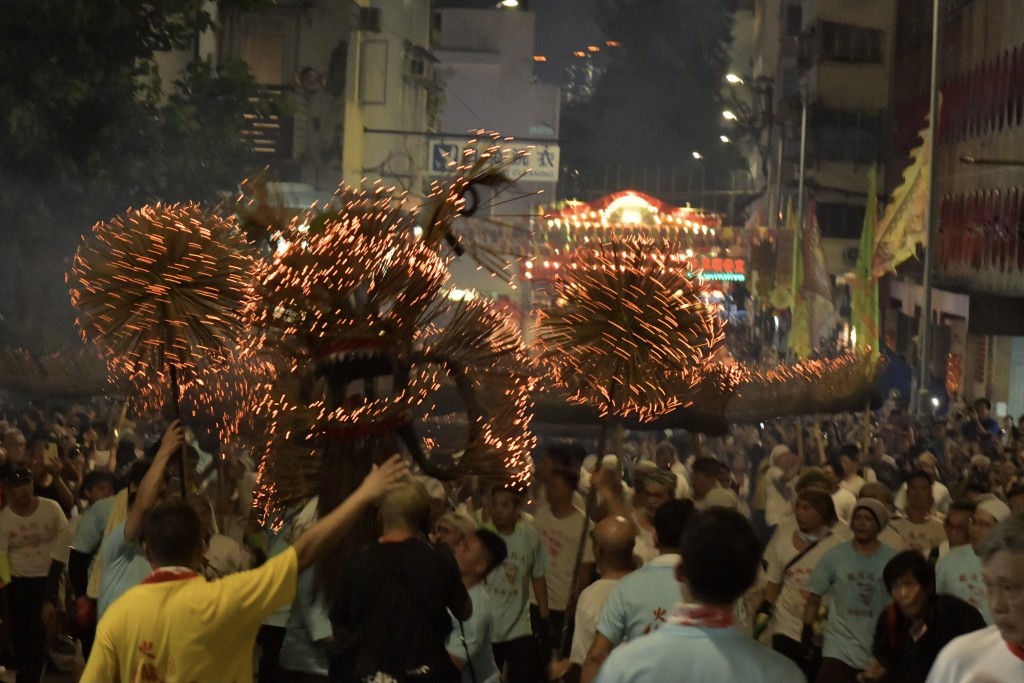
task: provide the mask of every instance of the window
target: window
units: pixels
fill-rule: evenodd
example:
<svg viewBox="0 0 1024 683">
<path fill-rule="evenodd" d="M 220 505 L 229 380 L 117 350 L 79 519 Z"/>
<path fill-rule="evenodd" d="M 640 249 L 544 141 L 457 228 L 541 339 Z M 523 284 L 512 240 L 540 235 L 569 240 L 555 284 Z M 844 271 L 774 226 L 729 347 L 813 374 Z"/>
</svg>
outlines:
<svg viewBox="0 0 1024 683">
<path fill-rule="evenodd" d="M 285 82 L 284 65 L 284 37 L 282 32 L 263 32 L 242 34 L 241 57 L 247 64 L 257 83 L 271 85 L 279 85 Z"/>
<path fill-rule="evenodd" d="M 835 203 L 817 202 L 817 216 L 822 238 L 837 238 L 854 239 L 860 236 L 863 225 L 864 213 L 865 209 L 863 204 L 853 205 Z"/>
<path fill-rule="evenodd" d="M 822 22 L 821 26 L 820 59 L 824 61 L 839 61 L 865 63 L 881 63 L 882 59 L 884 32 L 876 29 L 826 22 Z"/>
<path fill-rule="evenodd" d="M 868 164 L 882 158 L 882 147 L 886 138 L 885 118 L 878 112 L 864 112 L 817 109 L 813 112 L 810 124 L 810 136 L 814 156 L 820 160 L 853 162 Z"/>
</svg>

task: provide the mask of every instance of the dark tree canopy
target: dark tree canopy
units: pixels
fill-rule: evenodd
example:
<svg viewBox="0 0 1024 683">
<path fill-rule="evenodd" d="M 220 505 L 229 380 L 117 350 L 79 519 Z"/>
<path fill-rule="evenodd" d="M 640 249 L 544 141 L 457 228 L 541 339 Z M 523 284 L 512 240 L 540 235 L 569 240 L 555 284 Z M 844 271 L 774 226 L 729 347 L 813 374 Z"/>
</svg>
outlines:
<svg viewBox="0 0 1024 683">
<path fill-rule="evenodd" d="M 721 143 L 722 82 L 729 66 L 728 52 L 736 0 L 597 0 L 598 21 L 607 39 L 617 41 L 621 46 L 610 51 L 606 69 L 589 100 L 569 106 L 563 116 L 561 133 L 565 163 L 585 176 L 589 173 L 601 173 L 606 166 L 667 166 L 687 164 L 695 150 L 703 154 L 711 172 L 731 168 L 737 159 Z"/>
<path fill-rule="evenodd" d="M 0 256 L 0 345 L 23 344 L 39 346 L 70 332 L 71 313 L 62 281 L 79 236 L 95 222 L 149 201 L 211 200 L 253 171 L 255 159 L 240 134 L 255 85 L 244 64 L 195 60 L 181 73 L 159 73 L 156 58 L 170 50 L 192 55 L 199 35 L 213 25 L 202 0 L 151 0 L 142 3 L 117 0 L 6 0 L 0 19 L 0 228 L 7 240 Z"/>
</svg>

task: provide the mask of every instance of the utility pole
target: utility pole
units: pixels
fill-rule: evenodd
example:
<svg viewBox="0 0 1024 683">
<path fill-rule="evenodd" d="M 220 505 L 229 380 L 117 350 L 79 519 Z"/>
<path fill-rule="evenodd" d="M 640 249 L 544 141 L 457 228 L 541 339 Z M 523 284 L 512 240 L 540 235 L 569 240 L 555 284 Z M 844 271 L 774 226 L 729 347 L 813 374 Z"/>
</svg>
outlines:
<svg viewBox="0 0 1024 683">
<path fill-rule="evenodd" d="M 793 238 L 793 269 L 791 290 L 791 327 L 789 332 L 791 336 L 797 331 L 793 323 L 795 319 L 799 292 L 802 282 L 798 281 L 796 265 L 803 255 L 798 251 L 802 248 L 804 233 L 804 220 L 805 216 L 804 203 L 806 163 L 806 149 L 808 106 L 808 95 L 809 85 L 806 74 L 801 83 L 801 132 L 799 158 L 798 183 L 797 218 Z M 788 356 L 793 357 L 793 344 L 790 338 Z"/>
<path fill-rule="evenodd" d="M 797 229 L 802 232 L 804 228 L 805 210 L 804 206 L 806 159 L 806 150 L 809 86 L 806 75 L 801 86 L 801 102 L 802 106 L 801 119 L 801 129 L 799 161 L 797 216 L 798 216 Z"/>
<path fill-rule="evenodd" d="M 918 386 L 916 412 L 922 416 L 928 409 L 929 364 L 932 342 L 932 291 L 935 261 L 934 255 L 938 232 L 937 153 L 940 123 L 939 96 L 942 22 L 941 11 L 941 0 L 933 0 L 933 33 L 932 37 L 930 110 L 929 117 L 931 132 L 929 144 L 930 163 L 928 213 L 928 235 L 923 257 L 923 275 L 922 279 L 923 301 L 920 325 L 918 355 Z"/>
</svg>

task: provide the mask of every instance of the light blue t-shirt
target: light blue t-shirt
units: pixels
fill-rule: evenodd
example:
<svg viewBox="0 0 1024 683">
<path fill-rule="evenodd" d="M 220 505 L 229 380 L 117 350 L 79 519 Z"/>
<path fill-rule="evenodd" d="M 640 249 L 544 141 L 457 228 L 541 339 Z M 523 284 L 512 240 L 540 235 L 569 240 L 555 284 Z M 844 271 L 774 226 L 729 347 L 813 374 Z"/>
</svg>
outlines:
<svg viewBox="0 0 1024 683">
<path fill-rule="evenodd" d="M 298 579 L 296 598 L 292 604 L 285 635 L 279 655 L 280 667 L 288 671 L 324 676 L 328 675 L 328 645 L 321 641 L 332 636 L 333 632 L 329 617 L 329 609 L 325 601 L 323 593 L 316 585 L 315 569 L 311 567 L 301 571 Z"/>
<path fill-rule="evenodd" d="M 461 679 L 463 683 L 500 683 L 500 673 L 495 662 L 492 647 L 492 634 L 493 618 L 490 600 L 485 586 L 482 582 L 468 590 L 472 603 L 472 616 L 460 626 L 459 621 L 452 616 L 452 630 L 446 642 L 446 650 L 452 655 L 462 660 L 467 661 L 467 649 L 472 672 L 469 665 L 462 671 Z"/>
<path fill-rule="evenodd" d="M 675 569 L 680 560 L 679 554 L 662 554 L 651 560 L 640 569 L 623 577 L 612 590 L 602 609 L 596 630 L 616 645 L 626 640 L 633 640 L 658 628 L 667 622 L 674 605 L 682 599 L 681 588 L 675 574 Z"/>
<path fill-rule="evenodd" d="M 994 618 L 988 604 L 986 591 L 982 573 L 982 565 L 980 557 L 976 553 L 970 544 L 950 549 L 948 553 L 939 559 L 936 565 L 936 593 L 947 594 L 962 599 L 978 609 L 985 621 L 990 626 L 994 624 Z"/>
<path fill-rule="evenodd" d="M 114 495 L 101 500 L 91 505 L 82 513 L 71 544 L 72 548 L 81 553 L 91 555 L 95 553 L 101 546 L 106 525 L 111 513 L 114 500 Z"/>
<path fill-rule="evenodd" d="M 601 667 L 595 683 L 665 683 L 671 681 L 685 681 L 689 683 L 798 683 L 806 681 L 802 672 L 791 660 L 756 642 L 748 635 L 735 628 L 709 628 L 668 624 L 647 636 L 642 637 L 615 648 Z"/>
<path fill-rule="evenodd" d="M 883 570 L 898 551 L 882 543 L 874 555 L 864 556 L 855 549 L 851 541 L 837 546 L 826 552 L 814 570 L 808 583 L 808 592 L 821 596 L 829 595 L 831 602 L 824 631 L 823 656 L 840 660 L 856 669 L 864 669 L 871 660 L 873 640 L 879 616 L 892 602 L 883 580 Z"/>
<path fill-rule="evenodd" d="M 103 564 L 97 607 L 97 617 L 101 618 L 108 607 L 118 598 L 131 588 L 139 584 L 151 573 L 152 569 L 144 554 L 141 542 L 127 542 L 124 533 L 127 519 L 113 528 L 100 550 Z"/>
<path fill-rule="evenodd" d="M 539 536 L 532 526 L 520 521 L 510 535 L 498 534 L 506 544 L 508 555 L 506 561 L 491 572 L 486 581 L 487 591 L 491 601 L 493 620 L 492 640 L 496 643 L 506 642 L 532 634 L 529 611 L 531 582 L 535 578 L 543 577 L 547 569 L 547 559 Z M 492 525 L 487 527 L 498 533 Z"/>
</svg>

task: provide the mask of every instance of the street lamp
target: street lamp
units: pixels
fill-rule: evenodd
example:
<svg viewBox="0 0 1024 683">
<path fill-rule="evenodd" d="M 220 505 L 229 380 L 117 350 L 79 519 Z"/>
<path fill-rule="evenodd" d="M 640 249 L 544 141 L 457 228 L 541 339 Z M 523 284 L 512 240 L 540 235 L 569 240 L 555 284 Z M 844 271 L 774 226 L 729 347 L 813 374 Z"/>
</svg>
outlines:
<svg viewBox="0 0 1024 683">
<path fill-rule="evenodd" d="M 737 115 L 733 111 L 729 110 L 724 110 L 722 113 L 723 118 L 730 121 L 737 121 Z"/>
<path fill-rule="evenodd" d="M 731 143 L 731 139 L 727 136 L 723 134 L 720 137 L 721 142 L 728 144 Z"/>
<path fill-rule="evenodd" d="M 514 8 L 519 6 L 519 0 L 503 0 L 499 3 L 499 7 L 510 8 Z"/>
<path fill-rule="evenodd" d="M 689 191 L 693 192 L 693 166 L 696 166 L 700 173 L 700 205 L 703 209 L 706 199 L 706 169 L 703 163 L 704 157 L 699 151 L 693 151 L 692 155 L 694 162 L 690 169 L 689 180 Z"/>
<path fill-rule="evenodd" d="M 742 78 L 735 74 L 730 73 L 725 76 L 727 82 L 734 85 L 743 84 L 744 82 Z"/>
</svg>

